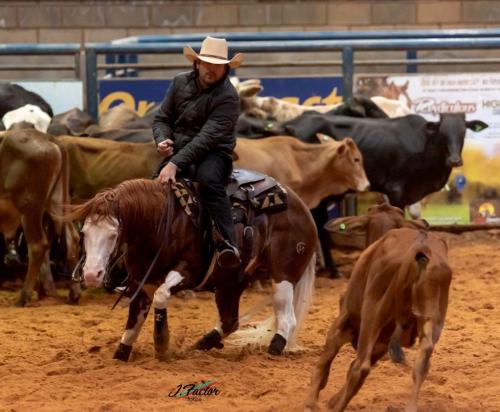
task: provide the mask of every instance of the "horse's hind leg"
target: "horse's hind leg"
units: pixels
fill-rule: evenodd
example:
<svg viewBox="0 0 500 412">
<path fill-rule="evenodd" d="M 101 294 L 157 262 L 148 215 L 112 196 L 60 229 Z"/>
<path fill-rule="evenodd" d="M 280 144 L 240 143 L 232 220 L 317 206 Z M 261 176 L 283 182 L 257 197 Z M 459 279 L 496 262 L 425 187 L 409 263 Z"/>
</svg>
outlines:
<svg viewBox="0 0 500 412">
<path fill-rule="evenodd" d="M 306 401 L 306 410 L 315 410 L 317 399 L 318 401 L 319 392 L 325 387 L 328 380 L 331 364 L 342 346 L 353 339 L 353 334 L 348 322 L 348 317 L 346 313 L 341 313 L 332 324 L 328 332 L 324 348 L 319 360 L 315 367 L 311 381 L 311 384 L 308 397 Z"/>
<path fill-rule="evenodd" d="M 285 281 L 275 284 L 275 291 L 273 297 L 273 305 L 276 318 L 277 328 L 267 352 L 272 355 L 280 355 L 285 347 L 287 342 L 292 335 L 295 329 L 297 323 L 294 310 L 293 301 L 294 296 L 292 283 Z"/>
<path fill-rule="evenodd" d="M 238 329 L 239 305 L 240 297 L 246 285 L 243 283 L 233 284 L 235 283 L 229 283 L 217 288 L 215 296 L 219 315 L 219 324 L 211 331 L 206 334 L 196 343 L 195 348 L 202 350 L 209 350 L 215 347 L 219 349 L 223 347 L 222 339 Z"/>
<path fill-rule="evenodd" d="M 113 357 L 114 358 L 125 362 L 128 361 L 132 348 L 133 343 L 135 342 L 145 321 L 151 305 L 151 300 L 143 288 L 129 306 L 129 314 L 126 326 L 126 329 L 123 335 L 120 343 Z"/>
</svg>

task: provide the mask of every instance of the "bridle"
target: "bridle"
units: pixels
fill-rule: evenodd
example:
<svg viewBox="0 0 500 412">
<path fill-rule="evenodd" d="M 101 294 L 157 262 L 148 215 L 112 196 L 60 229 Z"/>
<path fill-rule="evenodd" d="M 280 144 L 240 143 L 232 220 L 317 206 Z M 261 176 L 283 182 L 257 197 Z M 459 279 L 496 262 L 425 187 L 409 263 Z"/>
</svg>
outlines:
<svg viewBox="0 0 500 412">
<path fill-rule="evenodd" d="M 112 271 L 123 257 L 127 254 L 127 250 L 123 251 L 123 253 L 119 254 L 120 247 L 121 243 L 121 237 L 122 233 L 121 226 L 119 223 L 118 228 L 118 233 L 116 242 L 105 270 L 103 282 L 106 287 L 110 284 L 110 275 Z M 86 254 L 83 239 L 82 230 L 80 230 L 80 250 L 82 251 L 81 256 L 74 269 L 71 275 L 71 280 L 74 282 L 82 282 L 83 280 L 82 265 L 86 258 Z"/>
</svg>

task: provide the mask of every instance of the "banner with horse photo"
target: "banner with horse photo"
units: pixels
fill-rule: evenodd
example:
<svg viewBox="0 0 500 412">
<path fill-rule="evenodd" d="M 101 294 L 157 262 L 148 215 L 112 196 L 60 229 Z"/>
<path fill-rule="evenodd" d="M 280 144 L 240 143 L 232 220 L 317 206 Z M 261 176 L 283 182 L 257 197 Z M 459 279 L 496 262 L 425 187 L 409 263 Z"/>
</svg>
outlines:
<svg viewBox="0 0 500 412">
<path fill-rule="evenodd" d="M 427 197 L 420 202 L 421 216 L 433 224 L 472 224 L 499 223 L 500 219 L 500 73 L 456 73 L 450 74 L 363 75 L 355 76 L 354 93 L 368 97 L 381 96 L 401 101 L 408 106 L 411 112 L 422 116 L 431 121 L 438 121 L 440 113 L 454 113 L 462 112 L 466 114 L 466 120 L 481 120 L 488 124 L 488 128 L 478 133 L 467 129 L 462 155 L 463 165 L 453 169 L 449 180 L 443 189 Z"/>
</svg>

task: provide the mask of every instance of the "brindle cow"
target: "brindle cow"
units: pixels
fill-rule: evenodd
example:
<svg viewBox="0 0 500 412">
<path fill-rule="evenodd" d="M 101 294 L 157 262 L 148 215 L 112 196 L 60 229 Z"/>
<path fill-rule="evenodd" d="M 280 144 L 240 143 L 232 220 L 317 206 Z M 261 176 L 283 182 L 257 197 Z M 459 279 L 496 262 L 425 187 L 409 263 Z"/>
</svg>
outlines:
<svg viewBox="0 0 500 412">
<path fill-rule="evenodd" d="M 61 113 L 53 117 L 48 129 L 46 132 L 54 136 L 69 135 L 77 136 L 81 134 L 90 126 L 95 124 L 94 120 L 85 112 L 80 109 L 75 107 L 63 113 Z"/>
<path fill-rule="evenodd" d="M 292 188 L 309 208 L 314 208 L 326 197 L 343 193 L 349 190 L 363 191 L 368 190 L 369 184 L 363 168 L 363 162 L 361 154 L 352 139 L 347 138 L 339 142 L 329 139 L 322 145 L 308 144 L 287 136 L 277 136 L 258 140 L 238 138 L 235 150 L 235 167 L 255 170 L 273 177 L 280 182 Z"/>
<path fill-rule="evenodd" d="M 21 218 L 21 222 L 28 247 L 28 271 L 17 305 L 22 306 L 29 302 L 40 273 L 44 293 L 55 294 L 55 290 L 48 263 L 49 243 L 43 225 L 44 215 L 51 216 L 57 232 L 65 237 L 68 253 L 67 259 L 74 264 L 76 259 L 77 233 L 72 224 L 63 224 L 60 219 L 63 205 L 69 203 L 68 183 L 69 172 L 66 152 L 49 136 L 32 129 L 9 131 L 0 135 L 0 197 L 8 200 L 17 210 Z M 71 284 L 70 297 L 70 302 L 76 302 L 80 296 L 79 283 Z"/>
<path fill-rule="evenodd" d="M 401 344 L 408 347 L 414 344 L 418 335 L 420 342 L 413 373 L 413 390 L 407 410 L 416 411 L 420 387 L 428 372 L 430 357 L 442 331 L 448 304 L 448 296 L 452 273 L 447 260 L 447 247 L 445 242 L 433 234 L 415 229 L 393 229 L 363 252 L 356 263 L 346 292 L 340 301 L 340 313 L 333 323 L 328 333 L 324 349 L 314 370 L 309 394 L 306 403 L 306 411 L 315 410 L 319 393 L 326 385 L 331 364 L 341 347 L 350 341 L 356 350 L 356 358 L 349 368 L 346 382 L 339 392 L 329 400 L 328 406 L 331 411 L 343 411 L 361 387 L 371 368 L 387 351 L 391 336 L 399 329 Z"/>
</svg>

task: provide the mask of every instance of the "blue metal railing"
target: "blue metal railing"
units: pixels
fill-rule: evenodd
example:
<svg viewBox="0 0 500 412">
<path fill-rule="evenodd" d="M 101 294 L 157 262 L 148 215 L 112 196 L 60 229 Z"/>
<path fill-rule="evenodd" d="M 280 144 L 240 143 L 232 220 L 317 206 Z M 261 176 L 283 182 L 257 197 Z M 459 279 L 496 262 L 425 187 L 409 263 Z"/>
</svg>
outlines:
<svg viewBox="0 0 500 412">
<path fill-rule="evenodd" d="M 80 52 L 81 48 L 81 44 L 71 43 L 66 44 L 0 44 L 0 55 L 71 55 Z"/>
<path fill-rule="evenodd" d="M 352 94 L 355 52 L 370 50 L 405 50 L 409 58 L 416 58 L 416 50 L 459 49 L 491 49 L 500 48 L 500 29 L 462 29 L 456 30 L 389 31 L 369 32 L 290 32 L 232 33 L 211 33 L 216 36 L 222 36 L 230 40 L 230 51 L 255 52 L 302 52 L 333 51 L 342 52 L 342 67 L 344 96 L 348 97 Z M 126 54 L 167 54 L 180 53 L 187 42 L 196 48 L 200 48 L 200 43 L 207 33 L 159 36 L 141 36 L 121 39 L 113 44 L 42 44 L 14 44 L 0 45 L 0 55 L 75 55 L 77 65 L 81 51 L 85 52 L 86 75 L 85 79 L 86 97 L 86 106 L 90 115 L 96 118 L 98 113 L 98 68 L 97 59 L 98 55 Z M 415 72 L 417 68 L 416 64 L 408 64 L 409 70 Z"/>
<path fill-rule="evenodd" d="M 150 35 L 134 36 L 118 40 L 122 43 L 152 43 L 175 42 L 200 42 L 208 35 L 225 38 L 229 41 L 280 41 L 303 40 L 342 40 L 377 39 L 394 39 L 398 38 L 403 39 L 408 38 L 412 39 L 425 38 L 457 38 L 472 37 L 476 38 L 483 37 L 500 37 L 500 29 L 461 29 L 437 30 L 418 30 L 368 31 L 312 32 L 215 32 L 189 34 Z"/>
<path fill-rule="evenodd" d="M 494 49 L 500 47 L 500 35 L 496 37 L 430 38 L 415 39 L 411 38 L 387 39 L 330 40 L 306 40 L 278 41 L 231 41 L 230 46 L 230 51 L 253 52 L 301 52 L 342 51 L 342 65 L 344 97 L 352 97 L 354 66 L 354 52 L 372 50 L 404 50 L 411 51 L 418 50 L 471 49 Z M 164 54 L 181 53 L 186 42 L 167 42 L 165 43 L 133 43 L 111 44 L 89 44 L 85 46 L 87 56 L 86 60 L 87 74 L 87 107 L 89 114 L 93 117 L 97 117 L 98 104 L 97 99 L 97 55 L 111 53 Z M 196 48 L 202 45 L 198 42 L 191 45 Z"/>
</svg>

